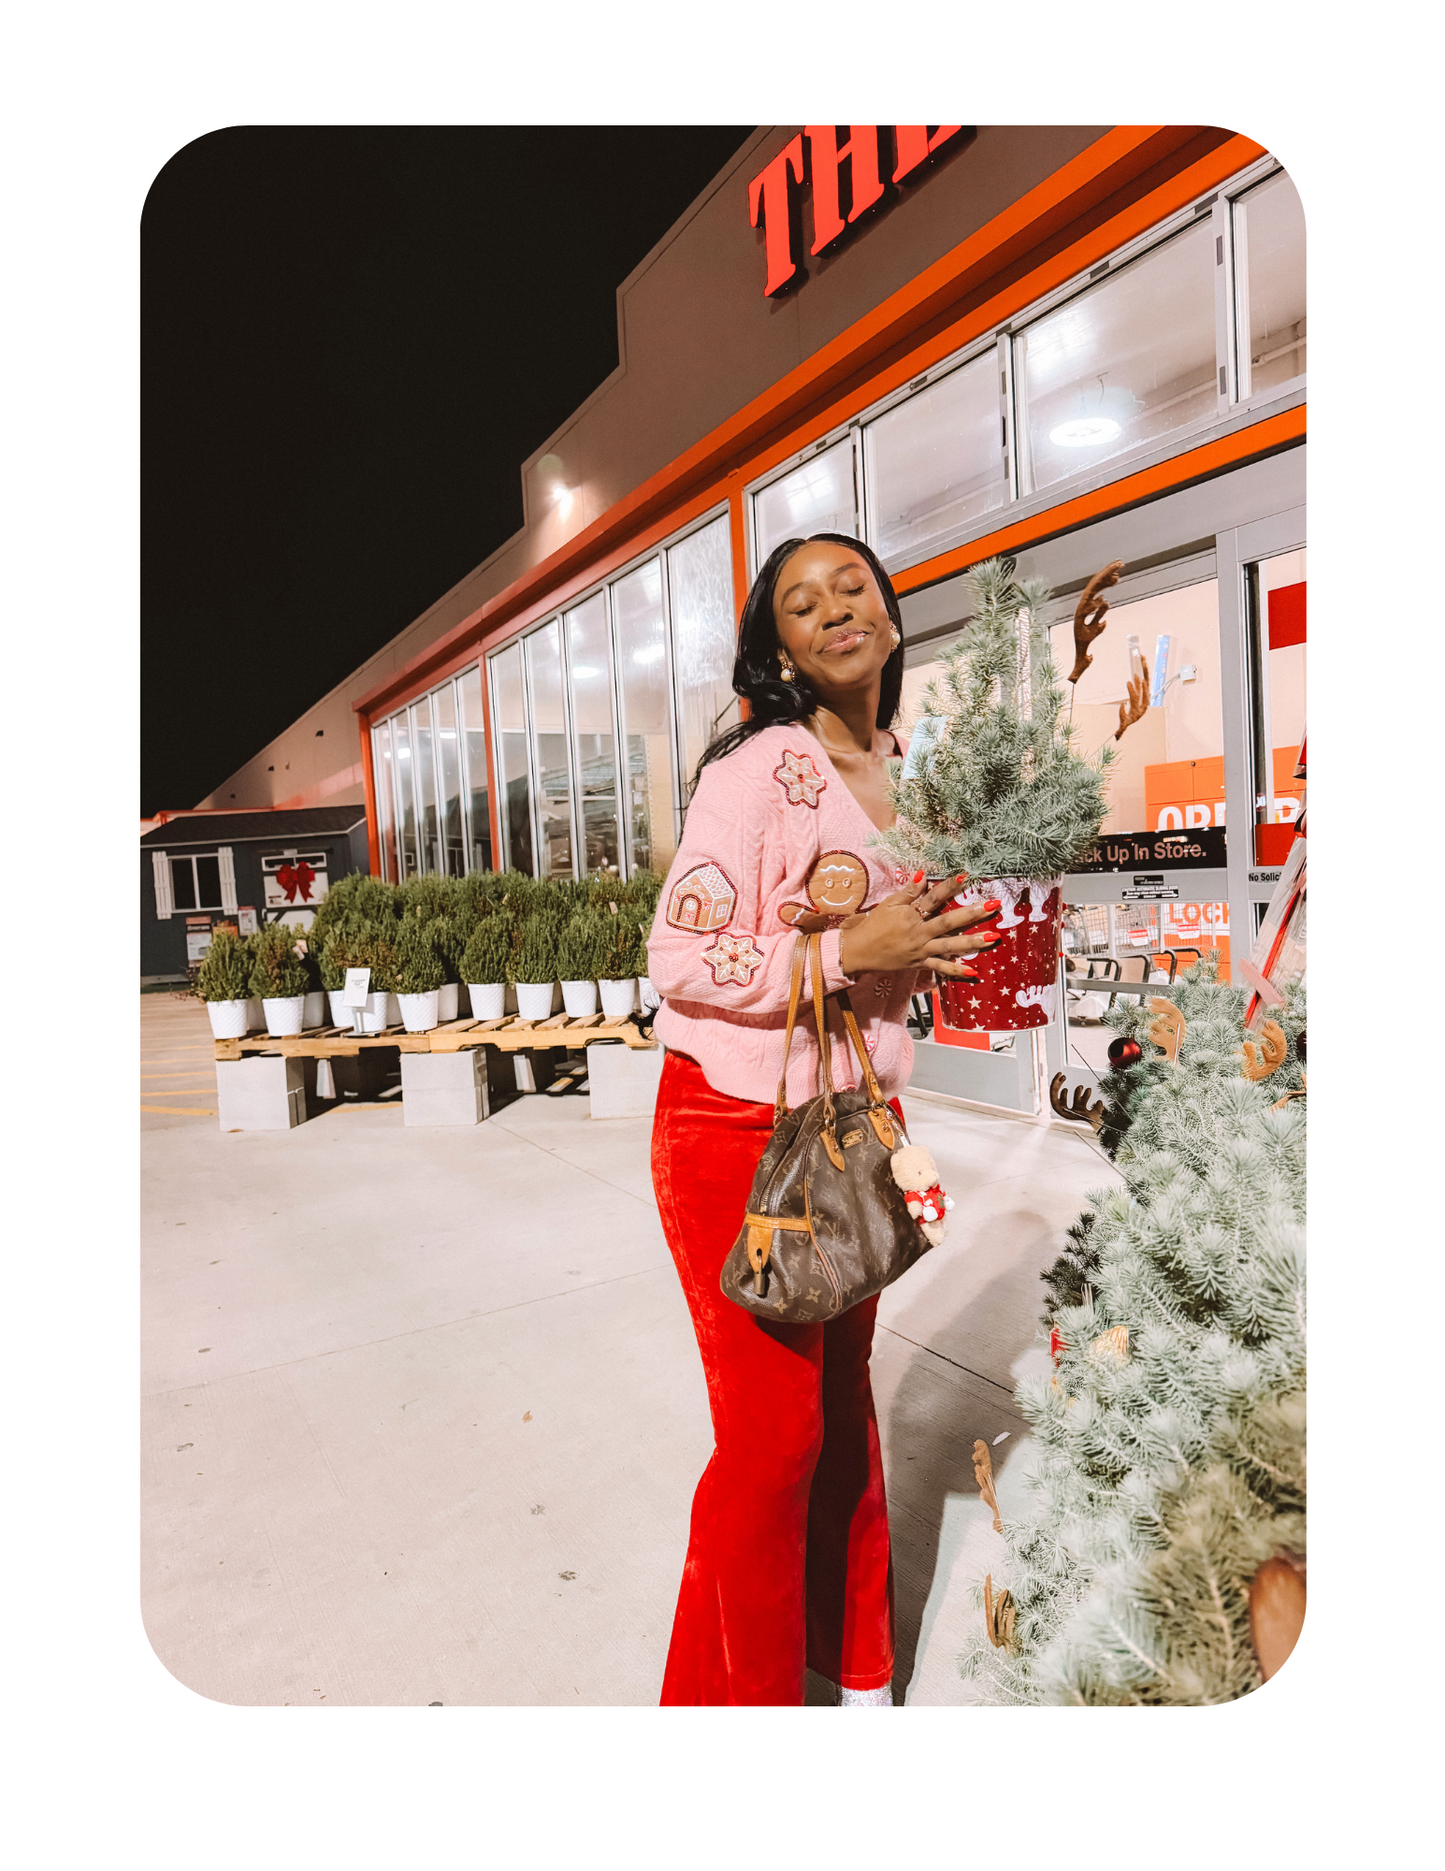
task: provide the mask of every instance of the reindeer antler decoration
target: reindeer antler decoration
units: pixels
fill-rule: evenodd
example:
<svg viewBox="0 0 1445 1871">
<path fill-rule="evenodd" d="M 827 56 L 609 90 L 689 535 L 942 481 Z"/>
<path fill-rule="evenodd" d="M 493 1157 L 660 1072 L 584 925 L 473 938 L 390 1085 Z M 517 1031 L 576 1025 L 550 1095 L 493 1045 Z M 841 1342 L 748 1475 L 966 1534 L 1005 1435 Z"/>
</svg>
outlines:
<svg viewBox="0 0 1445 1871">
<path fill-rule="evenodd" d="M 1185 1016 L 1173 1002 L 1162 997 L 1152 997 L 1148 1003 L 1153 1017 L 1148 1030 L 1151 1043 L 1161 1048 L 1170 1063 L 1176 1063 L 1186 1028 Z"/>
<path fill-rule="evenodd" d="M 1101 594 L 1104 590 L 1117 584 L 1124 565 L 1124 561 L 1114 561 L 1096 573 L 1088 582 L 1076 605 L 1073 626 L 1076 660 L 1068 679 L 1070 683 L 1076 683 L 1093 661 L 1088 647 L 1105 629 L 1105 615 L 1110 607 Z"/>
<path fill-rule="evenodd" d="M 1051 1107 L 1061 1117 L 1089 1123 L 1096 1133 L 1102 1128 L 1106 1107 L 1103 1101 L 1090 1102 L 1088 1086 L 1081 1084 L 1074 1088 L 1071 1102 L 1065 1088 L 1065 1074 L 1059 1071 L 1051 1081 L 1049 1093 Z"/>
<path fill-rule="evenodd" d="M 1252 1082 L 1258 1082 L 1272 1075 L 1284 1062 L 1287 1055 L 1287 1041 L 1282 1027 L 1274 1020 L 1266 1019 L 1263 1024 L 1260 1044 L 1258 1048 L 1248 1039 L 1243 1040 L 1242 1051 L 1244 1061 L 1243 1075 Z"/>
<path fill-rule="evenodd" d="M 1127 683 L 1128 700 L 1120 703 L 1119 724 L 1114 736 L 1115 741 L 1120 740 L 1127 728 L 1143 718 L 1149 708 L 1150 674 L 1147 660 L 1141 655 L 1140 659 L 1142 674 L 1139 678 L 1130 678 Z"/>
<path fill-rule="evenodd" d="M 993 1512 L 993 1526 L 995 1531 L 1002 1534 L 1003 1528 L 994 1487 L 989 1447 L 982 1439 L 976 1439 L 973 1448 L 973 1458 L 975 1477 L 983 1499 Z"/>
</svg>

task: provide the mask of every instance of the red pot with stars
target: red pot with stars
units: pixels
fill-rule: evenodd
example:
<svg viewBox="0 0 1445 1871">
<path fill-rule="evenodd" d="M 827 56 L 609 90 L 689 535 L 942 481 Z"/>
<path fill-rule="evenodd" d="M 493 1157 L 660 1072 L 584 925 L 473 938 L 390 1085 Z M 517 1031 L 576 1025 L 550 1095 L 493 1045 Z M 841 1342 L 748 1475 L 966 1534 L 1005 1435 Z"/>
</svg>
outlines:
<svg viewBox="0 0 1445 1871">
<path fill-rule="evenodd" d="M 1015 878 L 971 879 L 966 889 L 952 900 L 961 908 L 994 897 L 1003 906 L 991 920 L 975 929 L 991 928 L 1001 939 L 995 948 L 964 958 L 977 980 L 938 980 L 938 997 L 942 1023 L 956 1030 L 1003 1032 L 1046 1026 L 1057 1009 L 1061 912 L 1061 877 L 1038 879 Z"/>
</svg>

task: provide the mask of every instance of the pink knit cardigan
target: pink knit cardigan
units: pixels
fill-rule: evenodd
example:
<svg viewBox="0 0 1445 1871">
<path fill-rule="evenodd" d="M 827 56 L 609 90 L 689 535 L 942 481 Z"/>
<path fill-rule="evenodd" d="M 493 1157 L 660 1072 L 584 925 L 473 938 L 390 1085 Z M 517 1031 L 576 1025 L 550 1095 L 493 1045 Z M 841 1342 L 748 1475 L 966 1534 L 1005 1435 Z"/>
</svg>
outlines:
<svg viewBox="0 0 1445 1871">
<path fill-rule="evenodd" d="M 799 726 L 765 728 L 731 754 L 705 768 L 688 810 L 683 838 L 666 880 L 648 944 L 648 975 L 662 999 L 654 1030 L 667 1047 L 693 1056 L 714 1090 L 752 1102 L 773 1100 L 781 1062 L 795 933 L 779 913 L 786 903 L 811 908 L 807 882 L 824 855 L 837 854 L 841 876 L 861 866 L 867 875 L 866 908 L 899 889 L 907 874 L 869 844 L 876 830 L 815 737 Z M 890 1094 L 905 1088 L 914 1051 L 904 1023 L 920 975 L 912 969 L 895 975 L 862 974 L 850 982 L 839 967 L 839 932 L 835 926 L 822 935 L 825 992 L 847 987 L 880 1083 Z M 810 1006 L 794 1035 L 786 1087 L 790 1107 L 817 1095 L 818 1050 Z M 852 1088 L 860 1076 L 835 1009 L 830 1019 L 836 1087 Z"/>
</svg>

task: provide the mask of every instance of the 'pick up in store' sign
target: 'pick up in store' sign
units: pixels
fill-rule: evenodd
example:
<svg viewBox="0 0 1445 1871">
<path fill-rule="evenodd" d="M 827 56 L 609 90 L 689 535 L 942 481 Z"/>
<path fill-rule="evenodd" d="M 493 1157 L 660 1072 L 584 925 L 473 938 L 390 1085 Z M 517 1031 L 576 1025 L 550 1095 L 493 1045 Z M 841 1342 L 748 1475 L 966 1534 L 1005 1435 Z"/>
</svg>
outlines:
<svg viewBox="0 0 1445 1871">
<path fill-rule="evenodd" d="M 1103 834 L 1085 857 L 1070 866 L 1071 873 L 1098 873 L 1128 871 L 1163 866 L 1171 870 L 1220 869 L 1226 865 L 1226 828 L 1220 826 L 1195 828 L 1186 834 L 1144 832 Z"/>
</svg>

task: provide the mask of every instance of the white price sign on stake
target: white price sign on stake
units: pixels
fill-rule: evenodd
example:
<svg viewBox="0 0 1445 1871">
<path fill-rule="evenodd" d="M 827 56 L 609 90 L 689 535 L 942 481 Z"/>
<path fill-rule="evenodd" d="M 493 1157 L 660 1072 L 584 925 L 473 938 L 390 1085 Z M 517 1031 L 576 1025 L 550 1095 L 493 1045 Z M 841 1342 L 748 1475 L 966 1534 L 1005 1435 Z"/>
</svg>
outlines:
<svg viewBox="0 0 1445 1871">
<path fill-rule="evenodd" d="M 346 970 L 343 994 L 343 1004 L 349 1008 L 365 1008 L 369 996 L 370 968 Z"/>
</svg>

